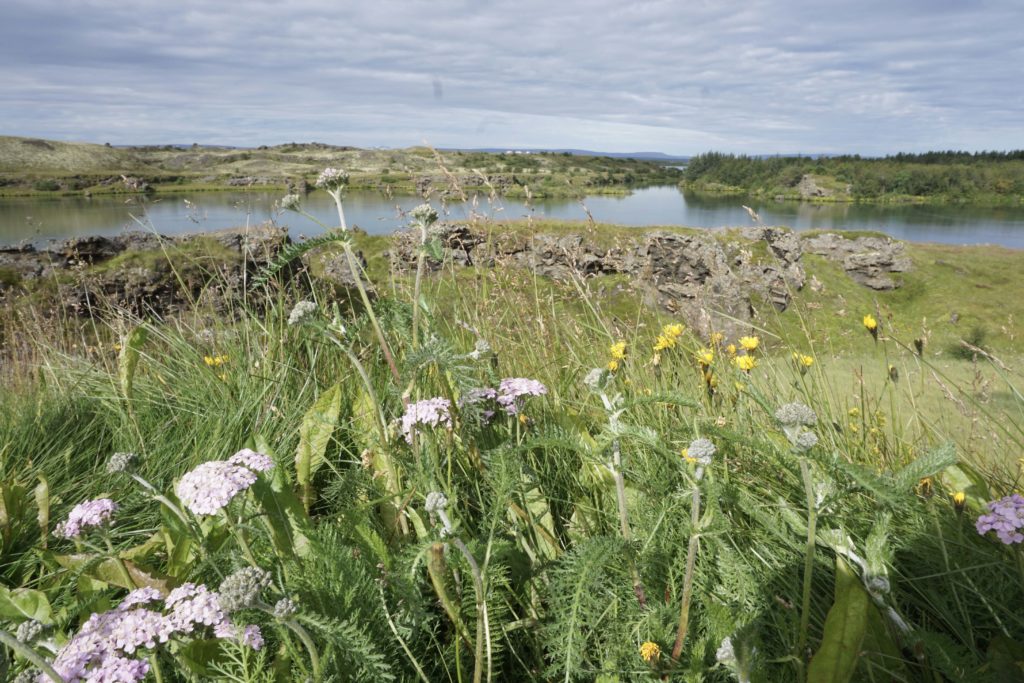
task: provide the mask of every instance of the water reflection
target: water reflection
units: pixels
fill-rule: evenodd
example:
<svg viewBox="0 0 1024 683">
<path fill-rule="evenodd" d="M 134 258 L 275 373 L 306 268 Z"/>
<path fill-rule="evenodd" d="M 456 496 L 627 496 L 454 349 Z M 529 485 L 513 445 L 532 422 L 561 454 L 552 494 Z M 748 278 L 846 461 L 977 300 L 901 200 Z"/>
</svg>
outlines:
<svg viewBox="0 0 1024 683">
<path fill-rule="evenodd" d="M 749 198 L 685 195 L 672 186 L 641 189 L 628 196 L 589 196 L 580 201 L 565 198 L 537 200 L 529 207 L 520 200 L 507 199 L 492 203 L 481 197 L 468 204 L 452 204 L 438 208 L 451 219 L 463 219 L 474 213 L 494 219 L 514 219 L 529 216 L 562 220 L 586 220 L 588 211 L 596 221 L 636 226 L 683 225 L 698 227 L 742 226 L 751 223 L 742 205 L 752 206 L 768 224 L 786 225 L 796 229 L 877 230 L 905 240 L 967 244 L 990 243 L 1024 249 L 1024 207 L 990 207 L 947 205 L 816 204 L 753 200 Z M 110 235 L 133 229 L 148 229 L 168 235 L 274 221 L 291 227 L 293 235 L 320 233 L 321 228 L 296 214 L 278 214 L 273 205 L 279 194 L 259 191 L 165 195 L 143 202 L 136 198 L 102 196 L 89 199 L 78 197 L 48 199 L 26 198 L 0 199 L 0 243 L 35 242 L 94 234 Z M 348 221 L 374 234 L 387 234 L 406 224 L 402 215 L 421 201 L 415 196 L 389 198 L 373 191 L 350 192 L 345 205 Z M 329 226 L 337 223 L 333 202 L 320 191 L 305 198 L 305 209 Z"/>
</svg>

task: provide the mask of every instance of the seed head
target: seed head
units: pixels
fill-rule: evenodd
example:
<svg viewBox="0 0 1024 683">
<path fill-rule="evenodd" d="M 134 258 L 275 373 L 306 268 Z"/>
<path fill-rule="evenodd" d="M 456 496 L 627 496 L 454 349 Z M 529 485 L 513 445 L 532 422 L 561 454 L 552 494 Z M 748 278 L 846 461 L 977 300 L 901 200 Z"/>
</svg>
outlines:
<svg viewBox="0 0 1024 683">
<path fill-rule="evenodd" d="M 288 598 L 282 598 L 273 606 L 273 613 L 276 618 L 281 619 L 287 619 L 297 613 L 298 607 L 294 601 Z"/>
<path fill-rule="evenodd" d="M 126 472 L 132 468 L 137 457 L 135 453 L 129 452 L 117 452 L 112 455 L 108 461 L 107 468 L 107 472 L 111 474 Z"/>
<path fill-rule="evenodd" d="M 259 599 L 260 593 L 271 585 L 271 575 L 261 568 L 253 567 L 246 567 L 235 572 L 223 580 L 219 592 L 219 603 L 224 612 L 229 614 L 244 609 L 253 607 Z"/>
</svg>

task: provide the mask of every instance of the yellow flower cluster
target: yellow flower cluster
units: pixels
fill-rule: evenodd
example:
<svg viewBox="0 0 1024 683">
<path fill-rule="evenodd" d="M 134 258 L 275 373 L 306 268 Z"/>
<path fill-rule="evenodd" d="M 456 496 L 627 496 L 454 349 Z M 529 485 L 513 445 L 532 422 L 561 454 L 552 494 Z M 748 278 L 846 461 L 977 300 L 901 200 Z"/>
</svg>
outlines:
<svg viewBox="0 0 1024 683">
<path fill-rule="evenodd" d="M 660 335 L 658 336 L 654 345 L 654 351 L 659 352 L 665 350 L 675 348 L 679 338 L 684 333 L 684 326 L 680 324 L 668 324 L 663 327 Z"/>
<path fill-rule="evenodd" d="M 640 647 L 640 655 L 645 662 L 652 663 L 660 657 L 661 651 L 659 645 L 650 641 L 646 641 Z"/>
<path fill-rule="evenodd" d="M 745 336 L 738 339 L 739 345 L 745 353 L 744 355 L 735 355 L 735 347 L 732 347 L 730 354 L 732 357 L 732 364 L 740 370 L 744 372 L 749 372 L 757 366 L 757 360 L 752 354 L 760 345 L 760 339 L 756 336 Z"/>
<path fill-rule="evenodd" d="M 204 360 L 205 364 L 210 367 L 220 367 L 228 362 L 228 356 L 224 355 L 219 355 L 213 356 L 205 355 Z"/>
<path fill-rule="evenodd" d="M 733 364 L 742 371 L 749 372 L 757 366 L 757 361 L 752 355 L 744 355 L 742 356 L 738 356 L 733 359 Z"/>
<path fill-rule="evenodd" d="M 609 347 L 609 354 L 611 355 L 611 359 L 607 365 L 608 371 L 615 372 L 619 367 L 621 362 L 625 360 L 626 356 L 627 342 L 620 340 Z"/>
<path fill-rule="evenodd" d="M 712 364 L 714 360 L 714 350 L 709 348 L 698 349 L 696 356 L 698 363 L 702 366 L 708 366 Z"/>
</svg>

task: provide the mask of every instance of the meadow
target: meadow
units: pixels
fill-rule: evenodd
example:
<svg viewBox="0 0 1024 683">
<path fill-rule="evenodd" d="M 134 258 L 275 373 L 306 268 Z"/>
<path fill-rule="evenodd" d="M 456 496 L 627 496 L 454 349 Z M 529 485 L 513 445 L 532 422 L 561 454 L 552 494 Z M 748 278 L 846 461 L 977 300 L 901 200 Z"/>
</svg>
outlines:
<svg viewBox="0 0 1024 683">
<path fill-rule="evenodd" d="M 1015 295 L 1016 251 L 919 246 L 902 288 L 881 294 L 852 285 L 834 265 L 815 263 L 816 288 L 804 287 L 784 314 L 767 312 L 743 335 L 702 334 L 650 307 L 621 279 L 598 277 L 555 282 L 521 269 L 425 267 L 439 252 L 430 235 L 438 214 L 425 205 L 407 217 L 421 244 L 413 272 L 399 274 L 383 266 L 384 238 L 352 234 L 343 218 L 347 175 L 329 168 L 316 181 L 340 209 L 337 228 L 285 251 L 229 310 L 145 321 L 112 308 L 85 326 L 59 332 L 40 316 L 22 315 L 10 336 L 0 409 L 0 636 L 3 680 L 330 681 L 1011 681 L 1024 675 L 1024 499 L 1019 498 L 1024 419 Z M 286 277 L 300 255 L 334 249 L 360 275 L 345 298 L 312 279 Z M 289 194 L 281 204 L 302 217 L 301 197 Z"/>
</svg>

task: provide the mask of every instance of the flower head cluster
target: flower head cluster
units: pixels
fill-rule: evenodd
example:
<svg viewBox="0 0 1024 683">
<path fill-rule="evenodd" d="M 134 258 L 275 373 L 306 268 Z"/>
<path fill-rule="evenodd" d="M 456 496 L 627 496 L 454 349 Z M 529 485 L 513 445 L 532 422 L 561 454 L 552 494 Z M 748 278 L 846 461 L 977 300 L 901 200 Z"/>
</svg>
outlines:
<svg viewBox="0 0 1024 683">
<path fill-rule="evenodd" d="M 651 641 L 647 641 L 640 645 L 640 655 L 643 660 L 648 663 L 652 663 L 660 657 L 661 651 L 660 647 L 658 644 Z"/>
<path fill-rule="evenodd" d="M 221 608 L 225 613 L 230 614 L 243 609 L 252 608 L 260 598 L 260 594 L 271 585 L 271 577 L 269 573 L 259 567 L 246 567 L 235 572 L 225 578 L 220 587 L 219 594 L 219 603 Z"/>
<path fill-rule="evenodd" d="M 32 644 L 43 633 L 44 627 L 40 622 L 33 619 L 20 623 L 15 632 L 15 636 L 18 641 L 27 644 Z"/>
<path fill-rule="evenodd" d="M 202 464 L 183 476 L 179 482 L 176 491 L 179 498 L 186 507 L 196 515 L 212 515 L 225 508 L 236 495 L 246 490 L 256 482 L 257 478 L 256 472 L 268 470 L 274 465 L 268 456 L 244 448 L 226 461 L 210 461 Z"/>
<path fill-rule="evenodd" d="M 715 445 L 709 439 L 703 438 L 699 438 L 692 441 L 685 450 L 685 459 L 696 463 L 702 466 L 710 465 L 712 458 L 717 450 Z"/>
<path fill-rule="evenodd" d="M 273 607 L 273 615 L 279 619 L 287 619 L 295 615 L 298 610 L 297 604 L 292 600 L 288 598 L 282 598 L 277 601 Z"/>
<path fill-rule="evenodd" d="M 609 353 L 611 358 L 607 364 L 607 369 L 612 372 L 615 372 L 619 367 L 621 363 L 625 360 L 626 356 L 627 343 L 624 341 L 619 341 L 609 346 Z"/>
<path fill-rule="evenodd" d="M 680 324 L 668 324 L 663 327 L 660 335 L 658 336 L 654 345 L 654 350 L 657 354 L 661 351 L 674 348 L 677 344 L 679 337 L 683 334 L 685 327 Z"/>
<path fill-rule="evenodd" d="M 131 469 L 137 457 L 135 453 L 129 452 L 117 452 L 112 455 L 108 461 L 107 466 L 107 472 L 111 474 L 125 472 Z"/>
<path fill-rule="evenodd" d="M 482 407 L 489 404 L 493 407 L 493 402 L 496 401 L 498 394 L 496 390 L 492 388 L 487 387 L 485 388 L 475 388 L 467 391 L 458 399 L 458 405 L 460 409 L 471 406 L 480 410 L 480 415 L 485 423 L 489 422 L 495 415 L 495 411 L 491 409 Z"/>
<path fill-rule="evenodd" d="M 130 682 L 143 680 L 149 671 L 149 664 L 141 655 L 140 650 L 151 650 L 177 636 L 207 637 L 207 628 L 212 628 L 215 637 L 235 639 L 256 649 L 262 648 L 263 640 L 258 627 L 250 625 L 240 629 L 230 622 L 218 605 L 218 594 L 201 585 L 185 584 L 169 593 L 162 609 L 152 604 L 162 601 L 161 593 L 151 588 L 138 589 L 128 594 L 119 606 L 107 612 L 93 614 L 59 651 L 52 665 L 64 680 L 83 683 L 90 681 Z M 48 680 L 44 675 L 36 680 Z"/>
<path fill-rule="evenodd" d="M 304 300 L 296 303 L 290 312 L 287 323 L 290 326 L 294 326 L 304 324 L 314 317 L 318 309 L 317 305 L 311 301 Z"/>
<path fill-rule="evenodd" d="M 754 351 L 760 346 L 760 339 L 756 336 L 745 336 L 738 339 L 738 341 L 741 348 L 749 353 Z"/>
<path fill-rule="evenodd" d="M 802 354 L 798 352 L 793 352 L 792 357 L 794 362 L 801 374 L 805 374 L 814 363 L 814 358 L 809 355 Z"/>
<path fill-rule="evenodd" d="M 811 427 L 817 425 L 817 416 L 813 410 L 804 404 L 797 402 L 781 405 L 775 412 L 775 416 L 778 421 L 785 426 L 806 426 Z"/>
<path fill-rule="evenodd" d="M 288 194 L 281 198 L 278 203 L 282 210 L 287 210 L 298 211 L 301 205 L 301 197 L 297 194 Z"/>
<path fill-rule="evenodd" d="M 427 426 L 434 427 L 443 426 L 447 427 L 451 426 L 451 402 L 447 399 L 440 397 L 436 397 L 409 404 L 401 420 L 401 428 L 407 442 L 411 444 L 413 440 L 413 435 L 417 426 Z"/>
<path fill-rule="evenodd" d="M 82 502 L 75 506 L 70 513 L 67 520 L 57 525 L 54 532 L 57 536 L 68 539 L 78 538 L 86 529 L 103 527 L 110 523 L 113 514 L 118 509 L 118 505 L 113 500 L 105 498 Z"/>
<path fill-rule="evenodd" d="M 714 360 L 714 351 L 710 348 L 702 348 L 697 351 L 696 358 L 700 366 L 705 367 L 710 366 Z"/>
<path fill-rule="evenodd" d="M 751 355 L 743 355 L 733 358 L 732 362 L 738 369 L 744 372 L 749 372 L 757 366 L 757 361 L 755 357 Z"/>
<path fill-rule="evenodd" d="M 316 187 L 329 191 L 336 191 L 344 187 L 348 182 L 349 178 L 349 174 L 343 170 L 329 167 L 324 169 L 318 176 L 315 182 Z"/>
<path fill-rule="evenodd" d="M 438 213 L 430 204 L 424 203 L 414 208 L 410 213 L 413 219 L 424 226 L 430 226 L 438 220 Z"/>
<path fill-rule="evenodd" d="M 1015 544 L 1024 542 L 1024 534 L 1020 533 L 1024 525 L 1024 497 L 1018 494 L 1014 494 L 988 503 L 989 513 L 979 517 L 976 523 L 977 532 L 983 535 L 989 531 L 995 531 L 1000 541 L 1007 545 Z"/>
<path fill-rule="evenodd" d="M 497 402 L 509 415 L 515 415 L 521 406 L 521 398 L 529 396 L 539 396 L 547 394 L 548 390 L 546 386 L 537 380 L 522 378 L 506 378 L 499 383 Z"/>
</svg>

